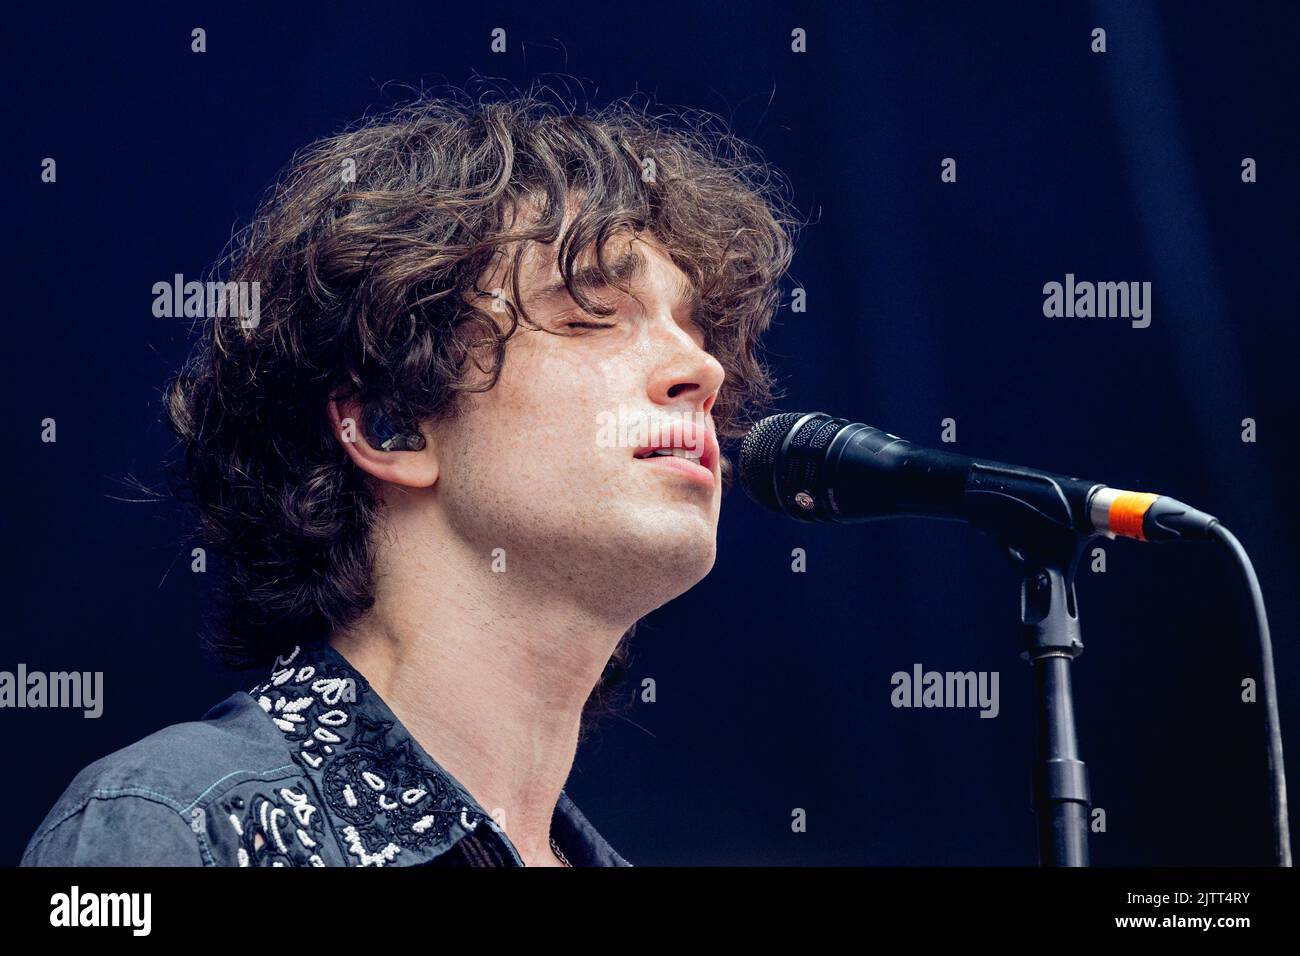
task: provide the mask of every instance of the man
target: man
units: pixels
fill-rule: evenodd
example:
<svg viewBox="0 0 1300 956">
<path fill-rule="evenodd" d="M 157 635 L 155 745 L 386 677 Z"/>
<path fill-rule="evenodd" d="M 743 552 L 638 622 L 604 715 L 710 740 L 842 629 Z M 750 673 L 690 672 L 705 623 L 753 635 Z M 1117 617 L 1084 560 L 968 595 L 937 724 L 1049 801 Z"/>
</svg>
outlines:
<svg viewBox="0 0 1300 956">
<path fill-rule="evenodd" d="M 790 263 L 790 227 L 769 172 L 733 140 L 698 122 L 675 126 L 623 104 L 587 117 L 529 98 L 481 104 L 425 100 L 318 144 L 296 157 L 231 254 L 224 306 L 206 322 L 200 346 L 167 395 L 205 535 L 228 566 L 214 645 L 230 664 L 269 664 L 268 677 L 194 721 L 166 728 L 83 769 L 35 833 L 24 864 L 357 865 L 626 865 L 563 791 L 585 724 L 606 709 L 637 619 L 693 586 L 713 567 L 720 500 L 730 473 L 718 440 L 736 437 L 770 383 L 754 350 L 778 303 L 777 282 Z M 235 307 L 239 289 L 253 287 L 256 312 Z"/>
</svg>

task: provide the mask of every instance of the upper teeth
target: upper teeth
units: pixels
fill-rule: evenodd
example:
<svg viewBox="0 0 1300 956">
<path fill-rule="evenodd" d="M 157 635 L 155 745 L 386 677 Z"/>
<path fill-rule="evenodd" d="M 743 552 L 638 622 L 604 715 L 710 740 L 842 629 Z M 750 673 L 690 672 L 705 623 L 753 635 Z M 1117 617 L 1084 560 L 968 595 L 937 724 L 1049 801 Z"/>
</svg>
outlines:
<svg viewBox="0 0 1300 956">
<path fill-rule="evenodd" d="M 653 451 L 646 457 L 657 456 L 672 456 L 686 458 L 697 462 L 701 456 L 701 452 L 694 452 L 684 448 L 661 448 Z"/>
</svg>

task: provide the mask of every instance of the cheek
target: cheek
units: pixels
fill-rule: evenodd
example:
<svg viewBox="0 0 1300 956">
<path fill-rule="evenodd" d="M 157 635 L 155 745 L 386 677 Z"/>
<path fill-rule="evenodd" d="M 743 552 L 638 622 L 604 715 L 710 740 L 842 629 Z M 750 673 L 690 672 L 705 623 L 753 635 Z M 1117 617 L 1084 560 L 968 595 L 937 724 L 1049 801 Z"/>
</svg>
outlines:
<svg viewBox="0 0 1300 956">
<path fill-rule="evenodd" d="M 579 360 L 571 354 L 539 353 L 522 349 L 513 360 L 509 357 L 495 386 L 488 391 L 463 395 L 462 411 L 447 434 L 448 448 L 444 488 L 466 513 L 465 520 L 543 525 L 581 510 L 623 480 L 621 450 L 597 447 L 599 412 L 618 405 L 618 363 Z"/>
<path fill-rule="evenodd" d="M 565 473 L 574 470 L 590 470 L 592 457 L 598 450 L 597 438 L 603 416 L 618 412 L 620 405 L 640 409 L 627 354 L 608 354 L 570 342 L 556 341 L 554 347 L 523 350 L 505 365 L 496 387 L 485 394 L 485 416 L 493 419 L 492 429 L 502 431 L 499 441 L 537 450 L 539 459 L 554 461 L 561 454 L 565 460 L 556 470 Z"/>
</svg>

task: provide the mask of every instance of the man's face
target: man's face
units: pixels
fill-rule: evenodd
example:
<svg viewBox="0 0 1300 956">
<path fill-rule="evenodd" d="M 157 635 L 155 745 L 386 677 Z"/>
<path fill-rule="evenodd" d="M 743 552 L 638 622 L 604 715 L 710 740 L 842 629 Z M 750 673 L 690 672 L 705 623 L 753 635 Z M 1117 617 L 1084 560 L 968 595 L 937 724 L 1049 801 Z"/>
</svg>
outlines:
<svg viewBox="0 0 1300 956">
<path fill-rule="evenodd" d="M 712 569 L 721 494 L 718 446 L 710 413 L 725 375 L 719 362 L 704 349 L 703 330 L 693 322 L 690 282 L 652 239 L 620 239 L 607 248 L 607 262 L 624 261 L 631 295 L 609 286 L 591 289 L 587 294 L 617 310 L 607 317 L 584 313 L 564 289 L 552 247 L 532 245 L 521 263 L 520 287 L 531 322 L 562 335 L 522 326 L 508 344 L 500 379 L 488 392 L 465 394 L 459 414 L 434 428 L 439 470 L 435 497 L 454 530 L 488 557 L 496 547 L 506 550 L 507 568 L 607 597 L 612 613 L 644 613 L 688 589 Z M 657 446 L 678 446 L 673 454 L 650 453 Z M 484 288 L 508 285 L 489 276 Z"/>
</svg>

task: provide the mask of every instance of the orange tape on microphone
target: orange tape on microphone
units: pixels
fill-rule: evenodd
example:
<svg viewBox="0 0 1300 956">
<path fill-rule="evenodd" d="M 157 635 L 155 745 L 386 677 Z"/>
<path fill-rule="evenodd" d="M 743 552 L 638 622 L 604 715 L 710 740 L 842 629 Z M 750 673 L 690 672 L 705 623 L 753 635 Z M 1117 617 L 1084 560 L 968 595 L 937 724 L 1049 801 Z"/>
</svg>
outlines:
<svg viewBox="0 0 1300 956">
<path fill-rule="evenodd" d="M 1145 540 L 1143 533 L 1143 519 L 1149 508 L 1160 496 L 1155 494 L 1124 491 L 1119 493 L 1111 504 L 1108 513 L 1108 530 L 1117 535 L 1130 537 L 1139 540 Z"/>
</svg>

